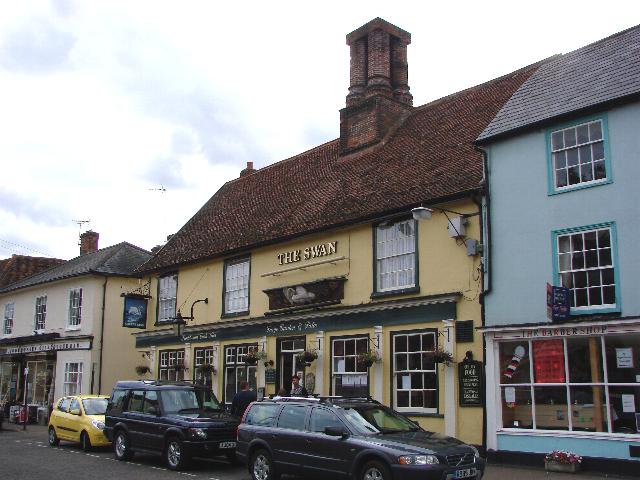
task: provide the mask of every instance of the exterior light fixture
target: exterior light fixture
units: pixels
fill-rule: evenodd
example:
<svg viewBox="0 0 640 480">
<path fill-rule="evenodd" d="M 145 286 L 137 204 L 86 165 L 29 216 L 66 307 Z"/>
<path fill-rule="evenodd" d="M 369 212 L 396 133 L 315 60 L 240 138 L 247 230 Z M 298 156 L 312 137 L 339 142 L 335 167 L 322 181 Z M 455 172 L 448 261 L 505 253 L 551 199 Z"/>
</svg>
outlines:
<svg viewBox="0 0 640 480">
<path fill-rule="evenodd" d="M 174 335 L 180 337 L 181 333 L 181 328 L 187 325 L 186 320 L 194 320 L 194 307 L 197 303 L 202 302 L 208 305 L 208 298 L 203 298 L 205 299 L 200 299 L 193 302 L 191 306 L 190 313 L 190 317 L 184 317 L 181 312 L 179 308 L 176 315 L 173 319 L 172 327 Z"/>
<path fill-rule="evenodd" d="M 412 209 L 411 212 L 414 219 L 415 220 L 426 220 L 431 219 L 433 211 L 432 209 L 421 206 Z"/>
</svg>

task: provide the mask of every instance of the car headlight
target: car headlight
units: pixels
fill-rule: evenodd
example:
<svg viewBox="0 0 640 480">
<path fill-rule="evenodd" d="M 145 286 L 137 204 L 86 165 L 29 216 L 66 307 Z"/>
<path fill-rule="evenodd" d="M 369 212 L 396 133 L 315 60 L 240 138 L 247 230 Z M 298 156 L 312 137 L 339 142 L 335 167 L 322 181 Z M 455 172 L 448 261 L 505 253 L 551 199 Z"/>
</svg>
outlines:
<svg viewBox="0 0 640 480">
<path fill-rule="evenodd" d="M 96 420 L 92 420 L 91 423 L 92 426 L 97 429 L 102 431 L 105 427 L 105 425 L 103 422 Z"/>
<path fill-rule="evenodd" d="M 400 464 L 405 465 L 431 465 L 439 463 L 438 458 L 434 455 L 408 455 L 406 456 L 400 456 L 398 460 Z"/>
<path fill-rule="evenodd" d="M 480 456 L 478 449 L 476 447 L 469 445 L 469 446 L 473 451 L 475 458 L 479 458 Z"/>
<path fill-rule="evenodd" d="M 207 437 L 207 433 L 204 429 L 200 428 L 189 428 L 188 431 L 189 435 L 193 438 L 200 439 L 206 439 Z"/>
</svg>

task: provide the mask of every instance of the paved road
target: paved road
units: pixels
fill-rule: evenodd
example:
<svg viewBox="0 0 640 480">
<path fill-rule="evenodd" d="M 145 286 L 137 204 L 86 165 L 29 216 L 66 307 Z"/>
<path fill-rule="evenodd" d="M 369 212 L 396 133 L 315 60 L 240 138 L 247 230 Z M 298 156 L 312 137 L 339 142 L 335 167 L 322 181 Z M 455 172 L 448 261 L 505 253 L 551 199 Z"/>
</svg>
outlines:
<svg viewBox="0 0 640 480">
<path fill-rule="evenodd" d="M 46 427 L 29 425 L 24 432 L 20 426 L 5 423 L 5 430 L 0 431 L 0 480 L 35 480 L 39 478 L 50 480 L 102 480 L 114 478 L 121 480 L 251 480 L 245 467 L 232 466 L 225 460 L 194 460 L 190 469 L 185 472 L 175 472 L 165 469 L 158 456 L 136 455 L 132 461 L 122 462 L 115 460 L 110 448 L 98 449 L 90 453 L 84 453 L 76 446 L 63 442 L 56 448 L 49 447 L 47 441 Z M 511 466 L 489 465 L 483 480 L 502 480 L 506 479 L 529 480 L 601 480 L 605 478 L 626 478 L 583 473 L 575 476 L 559 473 L 547 473 L 540 469 L 515 468 Z M 289 479 L 296 480 L 294 476 Z"/>
</svg>

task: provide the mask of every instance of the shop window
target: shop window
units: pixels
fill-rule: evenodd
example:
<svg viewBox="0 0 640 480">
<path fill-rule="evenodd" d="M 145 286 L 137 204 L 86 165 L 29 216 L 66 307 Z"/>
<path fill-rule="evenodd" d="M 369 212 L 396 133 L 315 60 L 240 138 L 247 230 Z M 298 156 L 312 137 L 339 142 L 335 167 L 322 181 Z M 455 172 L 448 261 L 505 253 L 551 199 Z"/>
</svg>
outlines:
<svg viewBox="0 0 640 480">
<path fill-rule="evenodd" d="M 194 351 L 194 381 L 208 386 L 212 385 L 212 373 L 211 369 L 214 363 L 214 351 L 212 347 L 210 348 L 196 348 Z"/>
<path fill-rule="evenodd" d="M 250 259 L 244 258 L 225 262 L 224 303 L 224 314 L 235 314 L 247 312 L 249 309 L 249 290 L 250 268 Z"/>
<path fill-rule="evenodd" d="M 34 325 L 34 329 L 37 331 L 44 330 L 46 326 L 46 314 L 47 296 L 42 296 L 36 297 L 35 310 Z"/>
<path fill-rule="evenodd" d="M 640 334 L 629 334 L 624 336 L 555 338 L 542 340 L 527 340 L 500 343 L 500 378 L 503 428 L 576 431 L 627 434 L 640 434 Z"/>
<path fill-rule="evenodd" d="M 78 288 L 69 290 L 69 302 L 68 327 L 79 327 L 81 323 L 82 311 L 82 288 Z"/>
<path fill-rule="evenodd" d="M 386 222 L 375 227 L 375 260 L 376 292 L 391 292 L 416 287 L 417 256 L 416 251 L 416 220 L 411 219 L 395 222 Z"/>
<path fill-rule="evenodd" d="M 184 380 L 184 350 L 165 350 L 160 352 L 160 364 L 158 372 L 159 380 L 172 381 L 180 381 Z"/>
<path fill-rule="evenodd" d="M 433 354 L 436 348 L 436 338 L 437 332 L 433 329 L 414 332 L 401 332 L 392 334 L 393 356 L 393 390 L 394 408 L 399 411 L 430 413 L 437 413 L 438 407 L 437 367 L 434 361 Z"/>
<path fill-rule="evenodd" d="M 348 338 L 332 339 L 332 389 L 333 395 L 342 396 L 360 397 L 369 395 L 368 375 L 368 371 L 367 367 L 357 362 L 357 356 L 368 351 L 369 337 L 356 337 Z"/>
<path fill-rule="evenodd" d="M 15 400 L 17 383 L 17 373 L 18 365 L 10 361 L 0 362 L 0 401 L 3 403 L 11 400 Z"/>
<path fill-rule="evenodd" d="M 167 322 L 174 322 L 176 314 L 177 284 L 178 278 L 177 274 L 172 274 L 163 276 L 158 279 L 158 308 L 157 321 L 158 323 Z"/>
<path fill-rule="evenodd" d="M 82 393 L 82 384 L 83 364 L 79 362 L 65 363 L 63 393 L 65 395 L 78 395 Z"/>
<path fill-rule="evenodd" d="M 4 313 L 3 328 L 2 333 L 5 335 L 9 335 L 12 333 L 13 329 L 14 307 L 14 303 L 6 303 L 5 306 Z"/>
<path fill-rule="evenodd" d="M 224 373 L 225 395 L 224 399 L 226 404 L 231 404 L 234 396 L 240 389 L 240 382 L 247 381 L 250 389 L 256 391 L 257 387 L 257 380 L 256 375 L 257 369 L 257 365 L 249 365 L 245 363 L 245 357 L 248 352 L 253 351 L 257 351 L 258 347 L 257 343 L 248 344 L 234 345 L 225 347 L 225 358 Z"/>
<path fill-rule="evenodd" d="M 35 360 L 27 362 L 28 371 L 27 378 L 28 385 L 27 396 L 27 402 L 30 404 L 47 405 L 53 402 L 53 398 L 51 398 L 53 373 L 54 364 L 45 360 Z"/>
</svg>

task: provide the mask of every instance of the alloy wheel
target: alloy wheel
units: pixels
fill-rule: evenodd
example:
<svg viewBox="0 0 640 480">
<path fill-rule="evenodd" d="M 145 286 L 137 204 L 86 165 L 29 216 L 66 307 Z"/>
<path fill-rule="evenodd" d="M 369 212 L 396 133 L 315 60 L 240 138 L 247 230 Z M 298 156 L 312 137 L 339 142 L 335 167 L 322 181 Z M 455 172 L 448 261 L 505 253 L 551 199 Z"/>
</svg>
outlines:
<svg viewBox="0 0 640 480">
<path fill-rule="evenodd" d="M 173 440 L 168 443 L 167 449 L 167 462 L 170 468 L 176 469 L 180 466 L 181 454 L 181 447 L 178 441 Z"/>
<path fill-rule="evenodd" d="M 377 467 L 373 466 L 364 471 L 363 480 L 384 480 L 384 475 Z"/>
<path fill-rule="evenodd" d="M 253 475 L 256 480 L 270 480 L 270 462 L 264 453 L 259 453 L 255 458 L 253 464 Z"/>
</svg>

